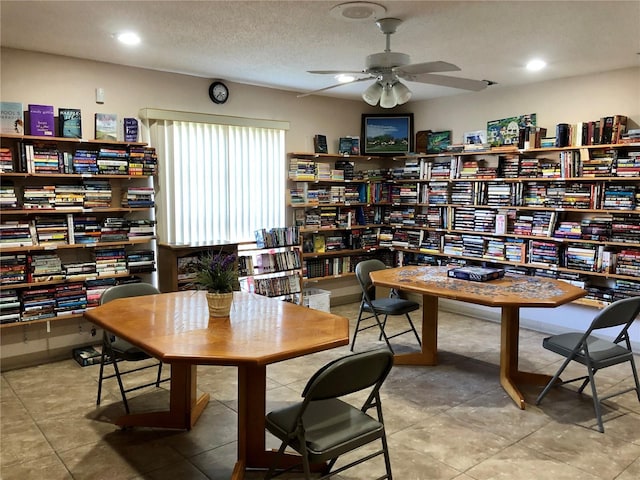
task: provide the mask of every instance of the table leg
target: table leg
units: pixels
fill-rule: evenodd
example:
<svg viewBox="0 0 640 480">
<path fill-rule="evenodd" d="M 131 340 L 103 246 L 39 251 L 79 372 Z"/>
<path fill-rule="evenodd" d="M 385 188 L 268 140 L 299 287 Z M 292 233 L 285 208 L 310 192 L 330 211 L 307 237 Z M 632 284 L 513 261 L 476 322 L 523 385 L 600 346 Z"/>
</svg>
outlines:
<svg viewBox="0 0 640 480">
<path fill-rule="evenodd" d="M 115 423 L 121 426 L 140 426 L 164 428 L 191 429 L 198 419 L 209 401 L 209 394 L 203 394 L 197 398 L 197 380 L 196 365 L 176 363 L 171 365 L 170 407 L 169 411 L 143 413 L 123 415 Z"/>
<path fill-rule="evenodd" d="M 524 397 L 518 388 L 516 384 L 523 384 L 546 385 L 552 377 L 548 375 L 520 371 L 518 367 L 519 337 L 519 307 L 515 306 L 505 306 L 502 308 L 501 329 L 500 377 L 500 383 L 507 393 L 514 401 L 519 408 L 525 409 L 525 404 Z"/>
<path fill-rule="evenodd" d="M 394 364 L 399 365 L 437 365 L 437 341 L 438 319 L 438 297 L 429 295 L 423 295 L 422 334 L 422 348 L 420 352 L 414 353 L 399 354 L 394 356 Z"/>
</svg>

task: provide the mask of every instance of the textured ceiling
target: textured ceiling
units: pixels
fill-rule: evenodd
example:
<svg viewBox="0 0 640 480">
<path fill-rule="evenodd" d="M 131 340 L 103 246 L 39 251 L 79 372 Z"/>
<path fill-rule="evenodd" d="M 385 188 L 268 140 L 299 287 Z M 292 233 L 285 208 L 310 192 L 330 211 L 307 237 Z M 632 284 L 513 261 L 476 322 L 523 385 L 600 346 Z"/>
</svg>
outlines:
<svg viewBox="0 0 640 480">
<path fill-rule="evenodd" d="M 329 10 L 343 1 L 2 1 L 0 7 L 2 46 L 101 61 L 302 92 L 318 89 L 337 83 L 332 76 L 308 74 L 306 70 L 362 70 L 367 55 L 385 50 L 385 38 L 372 21 L 349 22 L 330 16 Z M 456 64 L 462 70 L 449 75 L 497 82 L 495 88 L 636 66 L 640 65 L 640 0 L 627 1 L 440 1 L 376 1 L 387 8 L 384 16 L 401 18 L 403 22 L 391 39 L 391 50 L 409 54 L 413 63 L 440 60 Z M 408 82 L 414 100 L 466 93 L 460 90 Z M 323 95 L 358 99 L 368 81 L 327 90 Z M 112 35 L 125 30 L 136 30 L 143 42 L 135 48 L 119 45 Z M 545 71 L 533 73 L 524 70 L 524 65 L 531 57 L 542 57 L 550 64 Z"/>
</svg>

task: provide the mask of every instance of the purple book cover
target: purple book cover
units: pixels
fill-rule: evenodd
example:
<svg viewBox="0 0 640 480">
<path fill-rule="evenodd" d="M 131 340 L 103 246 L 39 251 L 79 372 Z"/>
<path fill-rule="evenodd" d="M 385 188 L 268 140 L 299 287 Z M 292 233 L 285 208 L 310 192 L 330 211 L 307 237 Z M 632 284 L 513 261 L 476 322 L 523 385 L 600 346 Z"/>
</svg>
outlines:
<svg viewBox="0 0 640 480">
<path fill-rule="evenodd" d="M 29 104 L 28 107 L 29 115 L 30 135 L 45 136 L 54 136 L 54 108 L 50 105 L 37 105 Z"/>
<path fill-rule="evenodd" d="M 124 118 L 124 141 L 129 142 L 138 142 L 138 122 L 136 118 Z"/>
</svg>

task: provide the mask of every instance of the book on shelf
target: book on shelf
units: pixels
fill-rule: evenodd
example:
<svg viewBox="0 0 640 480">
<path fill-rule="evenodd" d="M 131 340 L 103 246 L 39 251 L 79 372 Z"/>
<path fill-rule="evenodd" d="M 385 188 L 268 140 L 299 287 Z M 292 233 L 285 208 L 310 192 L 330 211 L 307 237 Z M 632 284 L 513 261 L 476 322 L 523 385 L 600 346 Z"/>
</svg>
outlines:
<svg viewBox="0 0 640 480">
<path fill-rule="evenodd" d="M 352 138 L 350 137 L 341 137 L 339 140 L 339 145 L 338 152 L 341 154 L 350 155 L 352 151 Z"/>
<path fill-rule="evenodd" d="M 98 140 L 105 140 L 116 141 L 118 128 L 117 118 L 117 114 L 101 113 L 95 113 L 95 138 Z"/>
<path fill-rule="evenodd" d="M 41 136 L 55 136 L 54 121 L 54 107 L 51 105 L 44 105 L 28 104 L 29 122 L 29 129 L 30 135 Z"/>
<path fill-rule="evenodd" d="M 74 108 L 59 108 L 58 113 L 59 133 L 60 137 L 69 138 L 82 138 L 81 117 L 81 110 Z"/>
<path fill-rule="evenodd" d="M 325 135 L 317 134 L 314 137 L 314 152 L 316 153 L 327 154 L 328 152 L 327 139 Z"/>
<path fill-rule="evenodd" d="M 448 276 L 452 278 L 482 282 L 502 278 L 504 275 L 504 269 L 496 268 L 479 267 L 471 266 L 465 266 L 448 270 Z"/>
<path fill-rule="evenodd" d="M 24 134 L 24 119 L 23 104 L 20 102 L 10 102 L 2 101 L 0 104 L 0 133 L 5 133 Z"/>
<path fill-rule="evenodd" d="M 123 138 L 125 142 L 138 142 L 139 124 L 137 118 L 123 118 Z"/>
</svg>

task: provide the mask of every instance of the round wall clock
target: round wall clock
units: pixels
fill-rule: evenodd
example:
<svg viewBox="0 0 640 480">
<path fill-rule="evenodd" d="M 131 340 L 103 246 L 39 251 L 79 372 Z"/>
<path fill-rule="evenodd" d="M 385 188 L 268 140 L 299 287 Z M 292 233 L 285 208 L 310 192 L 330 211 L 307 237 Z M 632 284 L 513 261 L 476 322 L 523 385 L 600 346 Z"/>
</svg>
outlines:
<svg viewBox="0 0 640 480">
<path fill-rule="evenodd" d="M 228 100 L 229 94 L 229 90 L 227 86 L 223 83 L 219 81 L 214 81 L 209 88 L 209 94 L 210 98 L 214 103 L 219 104 L 224 104 Z"/>
</svg>

